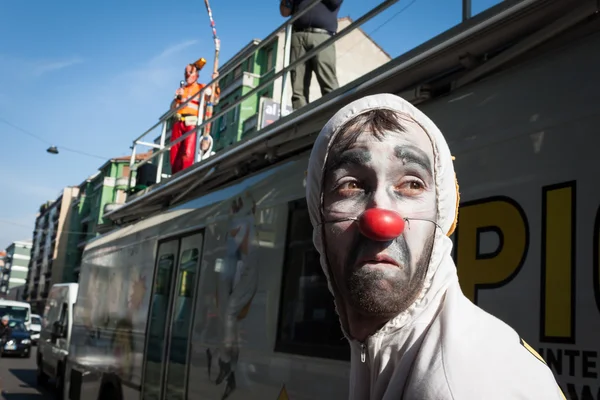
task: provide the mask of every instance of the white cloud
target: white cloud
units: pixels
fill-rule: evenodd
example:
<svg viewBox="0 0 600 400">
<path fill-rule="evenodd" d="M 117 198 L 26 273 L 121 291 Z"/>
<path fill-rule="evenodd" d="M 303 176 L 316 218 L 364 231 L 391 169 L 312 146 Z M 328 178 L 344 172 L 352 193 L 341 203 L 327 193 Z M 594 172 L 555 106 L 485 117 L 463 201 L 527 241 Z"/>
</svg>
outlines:
<svg viewBox="0 0 600 400">
<path fill-rule="evenodd" d="M 56 71 L 70 67 L 79 64 L 83 63 L 83 59 L 77 57 L 73 57 L 73 58 L 61 60 L 49 61 L 35 62 L 33 69 L 33 74 L 38 77 L 46 73 Z"/>
<path fill-rule="evenodd" d="M 170 46 L 165 49 L 159 54 L 151 59 L 150 63 L 160 62 L 167 59 L 189 47 L 194 45 L 198 43 L 198 40 L 189 40 L 187 41 L 181 42 Z"/>
<path fill-rule="evenodd" d="M 169 46 L 136 68 L 122 72 L 96 93 L 96 100 L 107 108 L 108 114 L 112 115 L 110 109 L 122 108 L 122 102 L 116 103 L 115 99 L 124 100 L 130 109 L 140 108 L 142 109 L 150 104 L 156 104 L 157 99 L 164 103 L 164 110 L 166 111 L 172 98 L 170 97 L 171 91 L 175 91 L 178 86 L 179 80 L 183 79 L 183 71 L 186 63 L 195 61 L 198 57 L 188 55 L 191 51 L 183 52 L 199 44 L 198 40 L 187 40 Z"/>
<path fill-rule="evenodd" d="M 2 79 L 7 82 L 23 81 L 30 80 L 32 76 L 38 78 L 45 74 L 62 70 L 84 62 L 83 58 L 77 57 L 73 57 L 62 59 L 48 59 L 42 60 L 24 59 L 0 54 L 0 75 Z"/>
</svg>

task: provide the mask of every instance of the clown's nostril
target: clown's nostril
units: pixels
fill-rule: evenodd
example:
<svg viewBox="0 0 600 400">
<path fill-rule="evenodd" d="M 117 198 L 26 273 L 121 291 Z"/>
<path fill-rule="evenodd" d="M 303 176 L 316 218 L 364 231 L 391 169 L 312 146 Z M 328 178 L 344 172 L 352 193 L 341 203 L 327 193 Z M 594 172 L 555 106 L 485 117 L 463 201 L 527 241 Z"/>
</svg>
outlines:
<svg viewBox="0 0 600 400">
<path fill-rule="evenodd" d="M 359 229 L 362 234 L 372 240 L 379 241 L 387 241 L 392 240 L 401 235 L 405 227 L 405 220 L 395 211 L 378 208 L 370 208 L 361 215 L 358 220 Z"/>
</svg>

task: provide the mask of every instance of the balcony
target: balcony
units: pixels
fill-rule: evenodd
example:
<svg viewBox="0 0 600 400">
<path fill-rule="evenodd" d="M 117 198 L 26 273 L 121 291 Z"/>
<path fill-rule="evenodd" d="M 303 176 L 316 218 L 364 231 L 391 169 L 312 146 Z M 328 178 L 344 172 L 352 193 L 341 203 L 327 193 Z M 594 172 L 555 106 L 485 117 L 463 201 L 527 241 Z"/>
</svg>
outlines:
<svg viewBox="0 0 600 400">
<path fill-rule="evenodd" d="M 74 200 L 72 201 L 71 206 L 72 208 L 76 208 L 79 203 L 81 202 L 83 196 L 79 196 Z"/>
<path fill-rule="evenodd" d="M 108 203 L 104 205 L 104 214 L 109 213 L 118 209 L 124 205 L 120 203 Z"/>
<path fill-rule="evenodd" d="M 259 75 L 247 72 L 243 72 L 241 76 L 232 81 L 232 83 L 228 85 L 225 88 L 221 88 L 220 98 L 222 99 L 232 93 L 237 89 L 243 86 L 249 87 L 253 89 L 257 87 L 259 83 L 260 76 Z"/>
<path fill-rule="evenodd" d="M 88 212 L 86 216 L 82 218 L 81 222 L 82 224 L 86 224 L 92 221 L 93 218 L 90 212 Z"/>
<path fill-rule="evenodd" d="M 116 184 L 115 182 L 116 189 L 122 189 L 126 190 L 128 189 L 129 181 L 129 177 L 121 177 L 116 179 Z"/>
</svg>

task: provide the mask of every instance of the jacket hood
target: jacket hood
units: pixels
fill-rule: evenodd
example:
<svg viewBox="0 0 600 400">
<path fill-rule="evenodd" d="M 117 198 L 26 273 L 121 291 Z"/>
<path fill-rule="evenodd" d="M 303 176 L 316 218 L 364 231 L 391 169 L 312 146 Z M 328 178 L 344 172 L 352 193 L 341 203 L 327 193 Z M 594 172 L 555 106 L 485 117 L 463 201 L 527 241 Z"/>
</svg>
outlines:
<svg viewBox="0 0 600 400">
<path fill-rule="evenodd" d="M 448 236 L 452 234 L 456 224 L 458 209 L 458 187 L 453 165 L 453 159 L 446 141 L 439 129 L 428 117 L 407 101 L 395 95 L 389 94 L 376 94 L 359 99 L 342 108 L 325 125 L 316 140 L 310 155 L 307 174 L 306 191 L 309 214 L 313 228 L 313 242 L 320 255 L 320 262 L 328 281 L 328 286 L 335 299 L 336 311 L 340 319 L 342 330 L 347 338 L 353 340 L 349 333 L 344 303 L 336 295 L 337 290 L 332 279 L 323 245 L 323 216 L 322 187 L 326 162 L 330 147 L 341 128 L 352 118 L 360 114 L 377 109 L 386 109 L 396 111 L 413 120 L 426 132 L 432 142 L 434 155 L 434 178 L 436 190 L 437 212 L 437 223 L 441 229 L 436 229 L 433 248 L 423 288 L 419 296 L 409 308 L 389 321 L 375 335 L 385 334 L 400 328 L 410 321 L 452 280 L 456 279 L 456 270 L 451 256 L 452 242 Z"/>
<path fill-rule="evenodd" d="M 214 143 L 213 139 L 211 135 L 206 135 L 208 136 L 200 136 L 200 141 L 203 140 L 208 140 L 209 142 L 209 147 L 206 151 L 202 151 L 200 146 L 200 142 L 198 145 L 199 157 L 200 160 L 204 160 L 215 154 L 213 151 L 213 147 Z"/>
</svg>

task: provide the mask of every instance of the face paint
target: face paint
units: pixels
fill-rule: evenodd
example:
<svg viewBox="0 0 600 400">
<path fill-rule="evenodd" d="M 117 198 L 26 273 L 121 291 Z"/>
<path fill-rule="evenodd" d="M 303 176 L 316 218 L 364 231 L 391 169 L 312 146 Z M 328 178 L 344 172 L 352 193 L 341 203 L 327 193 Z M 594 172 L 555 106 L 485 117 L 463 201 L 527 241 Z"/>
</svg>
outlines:
<svg viewBox="0 0 600 400">
<path fill-rule="evenodd" d="M 422 286 L 429 262 L 436 225 L 436 195 L 433 168 L 433 147 L 427 134 L 413 121 L 403 121 L 406 132 L 386 132 L 381 140 L 369 132 L 361 133 L 355 143 L 340 153 L 335 153 L 335 145 L 331 150 L 323 188 L 324 210 L 324 229 L 327 257 L 341 295 L 346 303 L 356 312 L 369 315 L 395 315 L 407 308 L 418 294 Z M 404 219 L 405 225 L 399 236 L 390 240 L 375 240 L 374 236 L 361 233 L 360 218 L 371 213 L 374 208 L 395 212 Z"/>
</svg>

